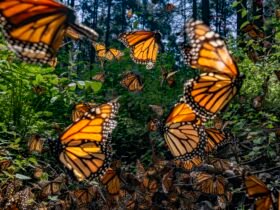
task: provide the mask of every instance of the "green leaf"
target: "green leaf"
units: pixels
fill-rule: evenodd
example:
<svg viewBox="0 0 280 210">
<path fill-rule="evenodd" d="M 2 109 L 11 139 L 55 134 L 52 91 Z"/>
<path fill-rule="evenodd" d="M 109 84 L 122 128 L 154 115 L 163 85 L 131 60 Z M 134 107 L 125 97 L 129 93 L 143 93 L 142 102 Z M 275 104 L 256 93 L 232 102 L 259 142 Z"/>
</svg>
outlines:
<svg viewBox="0 0 280 210">
<path fill-rule="evenodd" d="M 86 86 L 86 89 L 90 89 L 94 91 L 96 93 L 101 89 L 102 85 L 102 83 L 101 82 L 93 81 L 87 81 L 85 82 Z"/>
<path fill-rule="evenodd" d="M 244 28 L 246 26 L 250 23 L 249 21 L 245 21 L 245 23 L 244 21 L 240 27 L 240 29 Z"/>
<path fill-rule="evenodd" d="M 256 15 L 258 16 L 254 16 L 253 19 L 256 20 L 260 19 L 262 16 L 260 15 Z"/>
<path fill-rule="evenodd" d="M 241 15 L 243 19 L 247 14 L 248 12 L 246 9 L 242 9 Z"/>
<path fill-rule="evenodd" d="M 241 3 L 239 1 L 234 1 L 232 4 L 233 9 L 234 8 L 236 7 Z"/>
</svg>

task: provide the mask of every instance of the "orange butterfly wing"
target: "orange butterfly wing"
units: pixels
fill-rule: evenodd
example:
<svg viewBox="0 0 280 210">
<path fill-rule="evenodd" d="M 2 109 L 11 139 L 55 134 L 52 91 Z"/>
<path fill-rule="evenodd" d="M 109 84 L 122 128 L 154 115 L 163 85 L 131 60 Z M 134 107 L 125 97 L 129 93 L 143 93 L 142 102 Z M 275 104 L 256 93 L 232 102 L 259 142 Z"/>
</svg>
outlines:
<svg viewBox="0 0 280 210">
<path fill-rule="evenodd" d="M 237 77 L 239 74 L 238 68 L 227 49 L 226 45 L 219 35 L 211 30 L 207 25 L 203 24 L 203 22 L 190 20 L 186 25 L 186 31 L 191 43 L 190 47 L 185 48 L 184 52 L 185 58 L 186 63 L 194 68 L 198 68 L 210 72 L 216 72 L 228 74 L 232 77 Z"/>
<path fill-rule="evenodd" d="M 120 191 L 120 186 L 121 182 L 119 177 L 116 171 L 111 168 L 109 168 L 101 179 L 102 184 L 105 185 L 106 185 L 107 191 L 112 195 L 117 195 Z"/>
<path fill-rule="evenodd" d="M 256 199 L 255 204 L 256 209 L 259 210 L 269 210 L 273 203 L 273 201 L 271 196 L 271 192 L 267 187 L 264 182 L 263 182 L 258 178 L 255 176 L 251 175 L 245 177 L 245 181 L 246 191 L 248 195 L 248 197 Z"/>
<path fill-rule="evenodd" d="M 43 0 L 39 1 L 35 0 L 2 0 L 0 3 L 0 14 L 1 18 L 0 23 L 3 28 L 3 33 L 10 49 L 14 51 L 21 59 L 33 63 L 48 63 L 52 64 L 55 60 L 55 55 L 60 47 L 66 31 L 67 27 L 71 26 L 76 32 L 86 36 L 94 40 L 98 37 L 98 34 L 93 30 L 81 25 L 76 24 L 75 21 L 76 17 L 73 10 L 59 3 L 52 0 Z"/>
<path fill-rule="evenodd" d="M 192 110 L 184 103 L 180 103 L 175 105 L 168 116 L 164 126 L 163 131 L 164 137 L 168 147 L 172 154 L 176 159 L 188 160 L 192 159 L 195 155 L 202 157 L 204 153 L 204 149 L 206 142 L 206 135 L 203 127 L 200 126 L 198 122 L 201 122 L 196 117 Z"/>
<path fill-rule="evenodd" d="M 194 169 L 194 168 L 199 166 L 203 163 L 203 159 L 202 156 L 196 155 L 191 158 L 192 159 L 186 160 L 177 160 L 176 162 L 178 166 L 183 168 L 189 171 Z"/>
<path fill-rule="evenodd" d="M 224 108 L 228 103 L 238 92 L 240 88 L 241 84 L 241 80 L 232 80 L 229 76 L 225 74 L 211 73 L 204 73 L 194 79 L 187 81 L 184 86 L 184 98 L 181 100 L 189 104 L 196 112 L 200 117 L 209 119 L 210 118 L 214 118 L 216 114 Z"/>
<path fill-rule="evenodd" d="M 194 177 L 194 188 L 201 191 L 202 192 L 210 194 L 220 195 L 224 195 L 225 193 L 225 185 L 226 183 L 224 177 L 220 176 L 213 175 L 203 172 L 192 172 L 192 176 Z"/>
<path fill-rule="evenodd" d="M 94 106 L 81 117 L 66 129 L 59 139 L 60 145 L 60 152 L 59 159 L 68 169 L 72 171 L 79 181 L 83 180 L 90 177 L 96 177 L 104 173 L 109 166 L 112 153 L 110 145 L 106 142 L 113 129 L 116 127 L 116 121 L 113 119 L 118 111 L 119 105 L 118 103 L 113 101 L 99 106 Z"/>
<path fill-rule="evenodd" d="M 194 68 L 199 68 L 209 73 L 202 74 L 198 77 L 185 83 L 184 90 L 184 96 L 183 101 L 190 105 L 200 117 L 209 119 L 214 117 L 216 113 L 222 110 L 235 95 L 236 95 L 242 84 L 242 75 L 240 76 L 238 68 L 231 56 L 224 42 L 217 33 L 211 31 L 209 27 L 204 24 L 200 21 L 191 21 L 186 24 L 186 31 L 189 37 L 191 45 L 184 48 L 185 62 Z"/>
<path fill-rule="evenodd" d="M 220 130 L 213 128 L 206 128 L 205 131 L 207 135 L 207 141 L 206 145 L 205 150 L 206 153 L 210 153 L 214 151 L 217 147 L 221 146 L 232 141 L 232 137 L 231 137 L 230 133 L 226 132 L 224 132 Z"/>
<path fill-rule="evenodd" d="M 81 118 L 83 117 L 86 112 L 89 112 L 92 107 L 96 106 L 96 104 L 92 103 L 82 103 L 80 104 L 76 104 L 72 112 L 72 114 L 71 118 L 73 122 L 77 121 Z"/>
<path fill-rule="evenodd" d="M 120 34 L 119 39 L 123 44 L 131 50 L 130 55 L 134 62 L 142 64 L 147 64 L 147 69 L 153 68 L 154 65 L 156 61 L 159 48 L 159 46 L 161 35 L 159 32 L 143 31 L 134 31 L 136 32 L 132 32 L 124 33 Z"/>
</svg>

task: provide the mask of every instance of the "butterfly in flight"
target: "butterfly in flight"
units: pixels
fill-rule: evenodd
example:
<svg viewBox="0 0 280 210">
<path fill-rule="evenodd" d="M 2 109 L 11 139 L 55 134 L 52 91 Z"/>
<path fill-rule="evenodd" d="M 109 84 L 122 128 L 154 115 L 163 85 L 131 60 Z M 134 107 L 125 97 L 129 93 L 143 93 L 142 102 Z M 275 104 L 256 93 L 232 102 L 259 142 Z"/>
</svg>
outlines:
<svg viewBox="0 0 280 210">
<path fill-rule="evenodd" d="M 59 160 L 70 170 L 71 170 L 78 180 L 81 181 L 90 177 L 94 178 L 98 176 L 103 175 L 110 165 L 110 162 L 112 153 L 110 143 L 108 140 L 113 130 L 116 126 L 116 122 L 114 119 L 118 111 L 119 105 L 116 100 L 97 106 L 92 107 L 87 111 L 85 111 L 83 115 L 75 120 L 61 135 L 59 138 Z"/>
<path fill-rule="evenodd" d="M 200 125 L 201 121 L 196 115 L 190 108 L 187 104 L 183 103 L 177 103 L 170 112 L 166 120 L 162 129 L 165 141 L 170 151 L 175 158 L 186 161 L 188 160 L 192 160 L 192 158 L 203 158 L 204 154 L 204 150 L 206 143 L 207 137 L 203 126 Z M 199 160 L 195 162 L 200 162 Z"/>
<path fill-rule="evenodd" d="M 126 47 L 130 48 L 130 55 L 133 61 L 140 64 L 146 64 L 146 68 L 149 69 L 153 68 L 155 63 L 156 63 L 157 55 L 159 50 L 159 46 L 161 45 L 160 39 L 161 41 L 161 34 L 158 32 L 147 31 L 141 30 L 142 31 L 126 32 L 119 35 L 119 39 Z"/>
<path fill-rule="evenodd" d="M 107 49 L 104 44 L 99 43 L 95 43 L 94 41 L 93 46 L 95 48 L 97 55 L 98 58 L 102 60 L 105 59 L 111 61 L 114 59 L 118 60 L 124 55 L 121 51 L 114 48 Z"/>
<path fill-rule="evenodd" d="M 207 73 L 200 74 L 197 78 L 187 81 L 184 85 L 184 96 L 181 100 L 188 104 L 189 104 L 194 111 L 202 118 L 208 119 L 212 118 L 227 105 L 230 100 L 236 95 L 242 84 L 243 76 L 240 74 L 237 66 L 229 52 L 225 43 L 218 34 L 210 30 L 210 28 L 202 22 L 190 20 L 186 25 L 186 31 L 190 41 L 190 45 L 183 48 L 184 59 L 187 64 L 194 68 L 201 69 Z"/>
<path fill-rule="evenodd" d="M 142 91 L 143 87 L 144 87 L 143 84 L 141 77 L 137 74 L 133 72 L 129 72 L 125 73 L 121 81 L 120 82 L 121 85 L 129 90 L 129 91 L 134 92 L 138 92 Z"/>
<path fill-rule="evenodd" d="M 10 49 L 15 52 L 18 57 L 27 62 L 54 65 L 56 64 L 56 54 L 61 45 L 69 27 L 77 33 L 93 41 L 97 39 L 98 35 L 94 30 L 87 27 L 76 22 L 77 17 L 72 9 L 60 3 L 53 0 L 0 0 L 0 24 L 2 27 L 3 34 L 7 42 Z"/>
<path fill-rule="evenodd" d="M 103 83 L 104 83 L 106 75 L 105 76 L 105 72 L 100 72 L 98 73 L 91 78 L 92 80 L 97 81 Z"/>
</svg>

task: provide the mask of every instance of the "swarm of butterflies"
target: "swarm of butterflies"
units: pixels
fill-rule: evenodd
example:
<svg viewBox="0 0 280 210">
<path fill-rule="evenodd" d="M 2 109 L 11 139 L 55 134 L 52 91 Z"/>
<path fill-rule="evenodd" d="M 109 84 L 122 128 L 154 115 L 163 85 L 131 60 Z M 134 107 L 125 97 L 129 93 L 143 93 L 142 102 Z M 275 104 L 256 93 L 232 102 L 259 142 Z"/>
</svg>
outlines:
<svg viewBox="0 0 280 210">
<path fill-rule="evenodd" d="M 225 144 L 232 143 L 234 139 L 231 133 L 221 129 L 205 127 L 205 123 L 226 107 L 241 87 L 243 77 L 229 52 L 225 43 L 220 36 L 200 21 L 189 20 L 185 27 L 190 43 L 182 49 L 185 63 L 193 68 L 199 69 L 203 71 L 199 76 L 186 82 L 184 86 L 184 95 L 174 106 L 164 121 L 155 119 L 152 130 L 159 130 L 162 135 L 174 161 L 164 161 L 154 156 L 152 165 L 146 170 L 139 160 L 136 166 L 137 170 L 136 175 L 129 173 L 122 173 L 120 162 L 111 162 L 113 151 L 111 144 L 111 135 L 117 124 L 116 118 L 120 105 L 117 98 L 103 104 L 87 103 L 77 104 L 72 114 L 72 124 L 65 129 L 53 146 L 57 152 L 60 161 L 78 181 L 87 181 L 95 178 L 106 187 L 109 196 L 105 198 L 96 186 L 92 185 L 65 193 L 64 200 L 54 201 L 51 207 L 62 206 L 61 209 L 66 209 L 74 203 L 78 209 L 102 208 L 94 201 L 98 200 L 112 210 L 114 205 L 118 205 L 122 209 L 146 209 L 156 206 L 171 209 L 193 209 L 198 208 L 195 204 L 203 194 L 215 195 L 216 209 L 225 209 L 228 203 L 232 201 L 232 194 L 227 187 L 227 179 L 215 171 L 234 171 L 239 176 L 243 176 L 246 191 L 249 198 L 255 199 L 255 209 L 279 209 L 279 193 L 269 189 L 260 179 L 253 175 L 246 174 L 243 169 L 225 160 L 213 158 L 209 160 L 208 155 Z M 107 49 L 103 43 L 97 43 L 98 33 L 91 29 L 77 22 L 77 17 L 72 9 L 62 4 L 52 0 L 0 0 L 0 22 L 3 34 L 8 46 L 20 59 L 31 63 L 48 64 L 54 67 L 57 63 L 56 56 L 65 36 L 77 41 L 83 37 L 92 41 L 97 56 L 101 61 L 114 59 L 118 60 L 123 56 L 122 52 L 114 48 Z M 153 68 L 156 62 L 159 49 L 161 36 L 160 32 L 142 31 L 120 33 L 119 40 L 129 49 L 132 60 L 137 63 L 146 65 L 147 70 Z M 63 186 L 70 182 L 62 175 L 53 180 L 19 191 L 23 183 L 11 183 L 1 188 L 7 198 L 1 198 L 0 203 L 6 200 L 5 209 L 16 209 L 16 202 L 20 203 L 22 209 L 26 209 L 34 191 L 39 190 L 41 198 L 61 193 Z M 139 91 L 143 89 L 143 83 L 139 75 L 133 72 L 126 72 L 120 84 L 132 91 Z M 30 151 L 42 152 L 43 142 L 39 136 L 33 136 L 28 144 Z M 201 171 L 191 171 L 201 166 L 205 162 L 215 169 L 212 174 Z M 163 77 L 171 84 L 171 78 L 177 72 L 163 72 Z M 100 81 L 104 80 L 105 75 L 101 72 L 92 78 Z M 7 160 L 0 165 L 2 170 L 8 168 L 11 163 Z M 35 170 L 34 177 L 40 177 L 43 171 L 39 168 Z M 180 168 L 188 173 L 175 174 L 176 168 Z M 39 204 L 38 209 L 46 209 L 44 205 Z M 201 205 L 213 205 L 204 201 Z M 181 204 L 178 197 L 183 197 Z"/>
</svg>

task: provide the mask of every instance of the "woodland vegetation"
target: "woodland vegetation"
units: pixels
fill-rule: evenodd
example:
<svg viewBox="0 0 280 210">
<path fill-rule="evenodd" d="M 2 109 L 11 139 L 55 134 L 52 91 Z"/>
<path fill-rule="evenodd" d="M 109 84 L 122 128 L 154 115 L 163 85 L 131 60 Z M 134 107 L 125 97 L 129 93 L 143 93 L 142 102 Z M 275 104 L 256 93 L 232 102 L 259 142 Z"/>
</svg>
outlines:
<svg viewBox="0 0 280 210">
<path fill-rule="evenodd" d="M 18 59 L 16 55 L 7 48 L 6 42 L 1 32 L 0 49 L 0 209 L 150 209 L 155 210 L 170 209 L 253 209 L 257 198 L 273 199 L 271 208 L 279 210 L 280 170 L 280 35 L 280 1 L 276 0 L 155 0 L 65 0 L 61 2 L 75 9 L 81 23 L 95 30 L 99 35 L 98 41 L 109 48 L 116 48 L 125 54 L 119 59 L 107 60 L 101 59 L 90 41 L 85 39 L 77 40 L 66 37 L 62 46 L 57 53 L 58 62 L 55 68 L 43 65 L 29 64 Z M 201 20 L 224 39 L 241 73 L 245 75 L 241 89 L 224 110 L 213 119 L 206 122 L 206 126 L 226 129 L 231 131 L 234 141 L 224 145 L 205 158 L 203 163 L 190 171 L 176 165 L 161 133 L 150 131 L 154 118 L 164 121 L 172 108 L 183 95 L 184 82 L 201 74 L 199 69 L 193 69 L 184 62 L 181 49 L 189 41 L 183 25 L 191 18 Z M 117 125 L 112 134 L 111 141 L 113 160 L 112 168 L 120 183 L 119 189 L 113 193 L 97 179 L 78 182 L 56 157 L 57 155 L 50 142 L 55 141 L 72 122 L 71 117 L 75 105 L 85 102 L 101 104 L 118 97 L 120 107 L 116 117 Z M 117 40 L 120 33 L 143 29 L 160 32 L 162 44 L 154 68 L 148 70 L 145 65 L 137 64 L 130 58 L 130 50 Z M 255 175 L 264 182 L 267 191 L 259 196 L 249 197 L 244 181 L 247 174 Z M 124 74 L 129 71 L 136 72 L 143 80 L 143 90 L 136 93 L 129 91 L 120 84 Z M 196 179 L 200 171 L 211 175 L 212 185 L 204 188 L 214 189 L 208 193 Z M 30 151 L 29 141 L 33 138 L 40 139 L 43 147 L 38 151 Z M 96 74 L 105 73 L 104 80 L 96 80 Z M 166 78 L 167 73 L 177 71 L 170 78 Z"/>
</svg>

